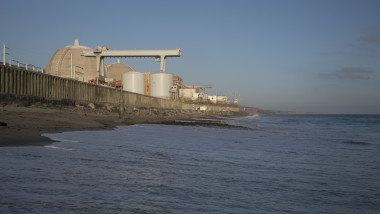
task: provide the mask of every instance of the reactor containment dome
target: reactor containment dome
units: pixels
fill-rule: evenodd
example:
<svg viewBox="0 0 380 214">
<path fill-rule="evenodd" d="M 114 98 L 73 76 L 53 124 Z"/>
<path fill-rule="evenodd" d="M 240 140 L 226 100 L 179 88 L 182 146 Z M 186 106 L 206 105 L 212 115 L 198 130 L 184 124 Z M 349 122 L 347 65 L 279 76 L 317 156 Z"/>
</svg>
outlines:
<svg viewBox="0 0 380 214">
<path fill-rule="evenodd" d="M 72 78 L 81 81 L 89 82 L 87 81 L 98 77 L 96 59 L 95 57 L 89 57 L 81 56 L 82 51 L 87 50 L 91 50 L 91 48 L 84 46 L 79 45 L 79 41 L 76 39 L 73 45 L 66 46 L 57 50 L 51 57 L 48 62 L 46 68 L 46 74 L 67 78 Z"/>
<path fill-rule="evenodd" d="M 121 63 L 120 64 L 120 59 L 116 59 L 118 60 L 114 63 L 110 63 L 112 64 L 107 65 L 106 73 L 106 77 L 108 78 L 112 78 L 116 81 L 122 80 L 122 74 L 127 72 L 131 72 L 135 71 L 133 68 L 128 65 Z"/>
</svg>

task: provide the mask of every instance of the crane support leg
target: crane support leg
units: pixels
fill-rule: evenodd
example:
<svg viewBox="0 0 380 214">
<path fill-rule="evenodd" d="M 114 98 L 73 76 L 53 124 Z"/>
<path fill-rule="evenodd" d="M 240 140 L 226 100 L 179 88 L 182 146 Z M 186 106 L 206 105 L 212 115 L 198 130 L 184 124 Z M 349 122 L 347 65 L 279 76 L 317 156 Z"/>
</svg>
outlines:
<svg viewBox="0 0 380 214">
<path fill-rule="evenodd" d="M 166 57 L 165 56 L 161 56 L 161 60 L 159 61 L 161 61 L 160 72 L 166 72 Z"/>
</svg>

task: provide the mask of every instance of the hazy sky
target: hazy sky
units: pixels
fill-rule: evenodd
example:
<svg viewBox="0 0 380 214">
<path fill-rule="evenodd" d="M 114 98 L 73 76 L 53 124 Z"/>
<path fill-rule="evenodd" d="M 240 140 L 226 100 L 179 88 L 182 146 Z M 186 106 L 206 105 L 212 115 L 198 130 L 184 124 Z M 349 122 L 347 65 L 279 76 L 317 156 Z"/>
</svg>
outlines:
<svg viewBox="0 0 380 214">
<path fill-rule="evenodd" d="M 9 58 L 44 67 L 52 54 L 61 47 L 72 44 L 74 39 L 79 39 L 81 45 L 93 48 L 103 44 L 111 49 L 168 49 L 181 48 L 182 54 L 181 58 L 167 58 L 167 72 L 181 76 L 186 84 L 212 84 L 213 89 L 208 90 L 209 94 L 224 94 L 231 97 L 238 94 L 242 105 L 259 107 L 265 109 L 333 113 L 380 113 L 380 1 L 360 0 L 355 1 L 343 0 L 312 0 L 242 1 L 237 0 L 225 1 L 216 0 L 186 1 L 92 1 L 37 1 L 0 0 L 0 17 L 2 28 L 0 32 L 0 42 L 8 45 Z M 141 58 L 135 59 L 125 58 L 120 61 L 128 64 L 137 70 L 155 72 L 159 71 L 159 63 L 154 62 L 154 58 Z"/>
</svg>

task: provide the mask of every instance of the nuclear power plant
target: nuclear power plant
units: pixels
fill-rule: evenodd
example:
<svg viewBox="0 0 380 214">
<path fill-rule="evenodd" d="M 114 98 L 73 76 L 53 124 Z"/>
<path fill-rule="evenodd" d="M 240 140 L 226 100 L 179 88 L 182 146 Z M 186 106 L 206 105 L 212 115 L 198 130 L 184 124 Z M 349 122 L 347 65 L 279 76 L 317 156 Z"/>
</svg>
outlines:
<svg viewBox="0 0 380 214">
<path fill-rule="evenodd" d="M 47 63 L 45 73 L 56 76 L 73 79 L 107 87 L 121 88 L 125 91 L 166 99 L 178 99 L 187 102 L 229 103 L 227 96 L 213 95 L 208 95 L 205 88 L 211 88 L 211 85 L 185 85 L 181 77 L 166 72 L 166 57 L 181 57 L 180 49 L 164 50 L 110 50 L 105 46 L 100 46 L 93 49 L 79 44 L 79 40 L 76 39 L 73 44 L 59 49 L 53 54 Z M 156 62 L 160 62 L 160 71 L 152 73 L 148 72 L 143 73 L 138 71 L 126 64 L 120 63 L 120 59 L 126 57 L 149 57 L 154 58 Z M 103 59 L 107 57 L 117 58 L 116 62 L 107 65 Z M 234 102 L 236 105 L 236 98 Z"/>
<path fill-rule="evenodd" d="M 68 45 L 55 51 L 48 61 L 45 70 L 30 64 L 22 63 L 16 59 L 9 59 L 9 65 L 7 65 L 5 44 L 3 44 L 3 62 L 0 66 L 0 97 L 3 102 L 11 102 L 17 100 L 27 105 L 34 102 L 64 105 L 88 105 L 92 106 L 96 105 L 103 106 L 108 105 L 117 106 L 118 110 L 139 108 L 148 109 L 168 109 L 184 111 L 217 112 L 221 114 L 240 111 L 237 98 L 231 104 L 227 97 L 219 94 L 210 95 L 205 91 L 213 86 L 209 85 L 201 85 L 185 84 L 183 79 L 177 75 L 166 71 L 166 59 L 170 57 L 181 57 L 181 49 L 145 50 L 111 50 L 105 46 L 99 46 L 92 49 L 86 46 L 80 45 L 79 40 L 75 39 L 72 45 Z M 121 63 L 121 58 L 140 57 L 157 62 L 157 72 L 142 72 L 126 64 Z"/>
</svg>

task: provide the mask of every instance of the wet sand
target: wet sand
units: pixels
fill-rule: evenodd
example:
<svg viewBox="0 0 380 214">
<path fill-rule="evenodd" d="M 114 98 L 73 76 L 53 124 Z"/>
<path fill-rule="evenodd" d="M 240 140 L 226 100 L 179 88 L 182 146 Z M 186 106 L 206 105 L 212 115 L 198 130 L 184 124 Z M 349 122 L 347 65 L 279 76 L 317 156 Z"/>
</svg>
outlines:
<svg viewBox="0 0 380 214">
<path fill-rule="evenodd" d="M 118 125 L 129 125 L 137 123 L 148 123 L 163 121 L 163 115 L 151 113 L 151 115 L 142 112 L 136 111 L 124 114 L 125 120 L 119 119 L 119 114 L 114 112 L 101 112 L 89 109 L 78 109 L 74 107 L 57 109 L 53 108 L 14 107 L 7 107 L 0 107 L 0 146 L 13 146 L 36 145 L 40 145 L 46 143 L 53 142 L 52 140 L 40 135 L 43 133 L 58 133 L 68 131 L 90 130 L 111 129 L 115 128 Z M 167 115 L 166 119 L 174 118 L 174 115 Z M 186 115 L 178 115 L 178 117 L 184 118 Z"/>
<path fill-rule="evenodd" d="M 149 123 L 173 125 L 200 125 L 214 127 L 225 127 L 230 125 L 225 124 L 220 120 L 212 121 L 215 117 L 194 112 L 184 112 L 165 110 L 166 111 L 153 109 L 148 110 L 132 109 L 126 111 L 123 115 L 124 119 L 120 119 L 119 113 L 113 111 L 109 111 L 86 108 L 66 107 L 55 108 L 39 107 L 25 107 L 8 106 L 4 107 L 0 107 L 0 146 L 12 146 L 43 145 L 55 141 L 40 135 L 44 133 L 58 133 L 68 131 L 95 130 L 112 129 L 119 125 L 129 125 L 139 123 Z M 193 118 L 200 118 L 203 120 L 197 120 Z M 180 120 L 187 120 L 185 122 Z"/>
</svg>

